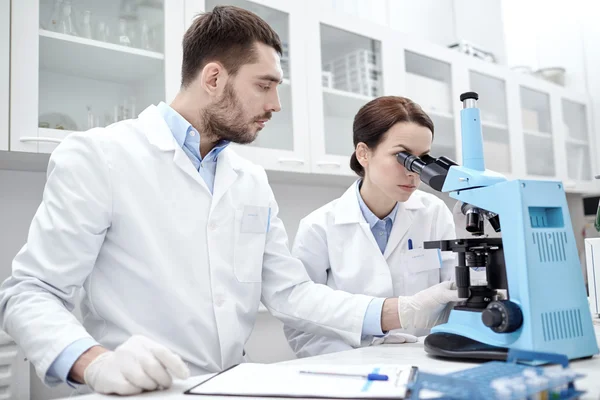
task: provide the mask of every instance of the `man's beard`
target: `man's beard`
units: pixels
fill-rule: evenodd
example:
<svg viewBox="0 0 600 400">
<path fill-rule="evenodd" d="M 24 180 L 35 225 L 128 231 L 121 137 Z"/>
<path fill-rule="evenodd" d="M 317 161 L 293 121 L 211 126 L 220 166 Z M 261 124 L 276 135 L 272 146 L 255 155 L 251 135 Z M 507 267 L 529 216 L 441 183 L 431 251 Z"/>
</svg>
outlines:
<svg viewBox="0 0 600 400">
<path fill-rule="evenodd" d="M 224 90 L 224 94 L 222 99 L 203 110 L 201 116 L 201 120 L 203 132 L 223 140 L 241 144 L 247 144 L 252 142 L 257 138 L 258 130 L 255 134 L 252 130 L 252 124 L 256 121 L 254 120 L 248 123 L 244 122 L 245 118 L 242 106 L 233 89 L 233 85 L 229 81 Z M 271 114 L 270 112 L 258 119 L 271 119 Z"/>
</svg>

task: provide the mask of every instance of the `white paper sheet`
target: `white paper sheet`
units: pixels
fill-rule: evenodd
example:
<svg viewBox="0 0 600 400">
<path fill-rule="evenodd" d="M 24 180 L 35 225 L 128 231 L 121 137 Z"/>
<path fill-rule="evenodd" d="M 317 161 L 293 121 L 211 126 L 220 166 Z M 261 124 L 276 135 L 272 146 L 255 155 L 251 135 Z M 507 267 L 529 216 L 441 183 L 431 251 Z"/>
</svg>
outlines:
<svg viewBox="0 0 600 400">
<path fill-rule="evenodd" d="M 247 363 L 238 365 L 191 389 L 185 393 L 201 395 L 229 395 L 259 397 L 315 397 L 338 398 L 404 398 L 406 385 L 411 376 L 411 365 L 375 365 L 353 366 L 327 365 L 284 365 Z M 307 374 L 303 374 L 298 371 L 331 372 L 361 374 L 376 373 L 388 375 L 389 381 L 369 381 L 365 378 Z"/>
</svg>

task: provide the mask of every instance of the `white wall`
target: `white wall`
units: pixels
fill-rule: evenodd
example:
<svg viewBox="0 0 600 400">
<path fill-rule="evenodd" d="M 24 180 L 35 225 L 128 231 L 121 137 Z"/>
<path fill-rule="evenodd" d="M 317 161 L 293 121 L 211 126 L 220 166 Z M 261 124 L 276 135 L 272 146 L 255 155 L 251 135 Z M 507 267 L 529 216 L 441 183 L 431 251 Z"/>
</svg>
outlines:
<svg viewBox="0 0 600 400">
<path fill-rule="evenodd" d="M 576 90 L 585 91 L 586 85 L 585 59 L 583 41 L 582 18 L 586 15 L 592 16 L 597 15 L 593 10 L 596 6 L 592 0 L 572 0 L 567 8 L 563 0 L 504 0 L 502 4 L 502 12 L 505 25 L 504 29 L 505 33 L 507 64 L 511 66 L 527 65 L 535 69 L 558 66 L 566 68 L 566 85 Z M 541 16 L 536 19 L 531 16 Z"/>
<path fill-rule="evenodd" d="M 323 5 L 333 9 L 337 12 L 349 14 L 382 25 L 387 25 L 399 31 L 445 46 L 464 40 L 475 44 L 481 48 L 494 53 L 499 63 L 504 64 L 506 60 L 503 30 L 501 0 L 346 0 L 311 0 L 314 4 Z"/>
</svg>

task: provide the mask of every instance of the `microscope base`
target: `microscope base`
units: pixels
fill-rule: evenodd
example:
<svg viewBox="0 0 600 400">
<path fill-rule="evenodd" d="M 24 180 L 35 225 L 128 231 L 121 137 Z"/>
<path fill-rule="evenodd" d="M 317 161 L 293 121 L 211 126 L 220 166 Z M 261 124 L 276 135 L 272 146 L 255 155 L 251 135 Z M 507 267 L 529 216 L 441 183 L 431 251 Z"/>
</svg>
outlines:
<svg viewBox="0 0 600 400">
<path fill-rule="evenodd" d="M 497 347 L 482 343 L 466 337 L 454 334 L 441 332 L 432 333 L 425 338 L 424 345 L 425 351 L 432 356 L 468 360 L 480 360 L 484 361 L 491 360 L 505 361 L 507 357 L 508 348 Z"/>
</svg>

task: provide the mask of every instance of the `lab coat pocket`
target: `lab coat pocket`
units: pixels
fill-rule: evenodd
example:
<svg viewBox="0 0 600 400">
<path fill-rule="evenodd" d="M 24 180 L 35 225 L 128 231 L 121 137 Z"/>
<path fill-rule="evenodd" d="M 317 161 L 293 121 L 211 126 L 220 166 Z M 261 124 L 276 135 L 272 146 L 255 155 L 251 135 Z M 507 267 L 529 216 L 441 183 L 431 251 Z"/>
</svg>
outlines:
<svg viewBox="0 0 600 400">
<path fill-rule="evenodd" d="M 234 273 L 238 282 L 249 283 L 254 283 L 261 282 L 262 278 L 262 267 L 268 224 L 269 207 L 245 206 L 243 210 L 237 210 L 235 214 L 235 230 L 234 255 L 233 259 L 234 267 Z"/>
<path fill-rule="evenodd" d="M 407 251 L 404 256 L 403 264 L 405 265 L 405 279 L 404 279 L 406 295 L 412 295 L 436 284 L 440 282 L 441 260 L 441 255 L 439 250 L 435 249 L 417 249 Z"/>
</svg>

